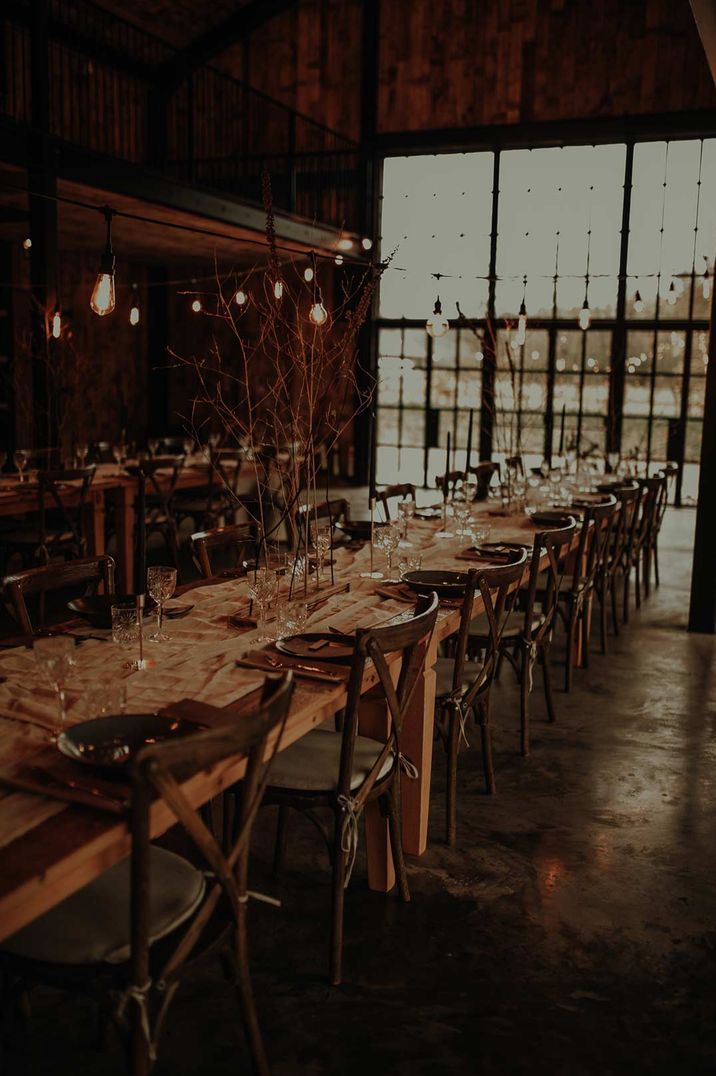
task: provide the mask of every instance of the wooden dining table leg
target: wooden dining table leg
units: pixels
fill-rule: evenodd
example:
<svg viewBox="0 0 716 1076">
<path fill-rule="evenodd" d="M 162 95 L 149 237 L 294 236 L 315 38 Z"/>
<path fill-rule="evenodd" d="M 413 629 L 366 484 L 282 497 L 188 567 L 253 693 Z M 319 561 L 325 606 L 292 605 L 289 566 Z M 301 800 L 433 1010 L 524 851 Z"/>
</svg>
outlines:
<svg viewBox="0 0 716 1076">
<path fill-rule="evenodd" d="M 97 556 L 105 553 L 105 500 L 104 493 L 100 490 L 90 490 L 88 499 L 84 506 L 84 515 L 83 526 L 89 554 Z"/>
<path fill-rule="evenodd" d="M 129 481 L 112 489 L 107 495 L 111 500 L 114 507 L 117 542 L 118 580 L 118 589 L 124 593 L 132 593 L 134 585 L 134 535 L 135 513 L 134 505 L 135 493 L 134 483 Z"/>
</svg>

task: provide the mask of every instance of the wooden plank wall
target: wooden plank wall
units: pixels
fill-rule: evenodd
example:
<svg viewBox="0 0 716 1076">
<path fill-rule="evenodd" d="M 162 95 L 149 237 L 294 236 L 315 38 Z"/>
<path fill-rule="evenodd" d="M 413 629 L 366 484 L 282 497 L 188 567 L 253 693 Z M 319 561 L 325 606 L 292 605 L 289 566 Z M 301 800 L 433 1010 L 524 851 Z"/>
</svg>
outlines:
<svg viewBox="0 0 716 1076">
<path fill-rule="evenodd" d="M 381 9 L 380 72 L 378 129 L 384 132 L 670 112 L 716 107 L 716 93 L 687 0 L 410 0 L 382 0 Z M 299 0 L 289 12 L 272 20 L 251 37 L 247 66 L 244 51 L 236 57 L 235 74 L 324 123 L 356 138 L 359 132 L 360 100 L 361 0 Z M 227 52 L 221 62 L 232 62 Z"/>
</svg>

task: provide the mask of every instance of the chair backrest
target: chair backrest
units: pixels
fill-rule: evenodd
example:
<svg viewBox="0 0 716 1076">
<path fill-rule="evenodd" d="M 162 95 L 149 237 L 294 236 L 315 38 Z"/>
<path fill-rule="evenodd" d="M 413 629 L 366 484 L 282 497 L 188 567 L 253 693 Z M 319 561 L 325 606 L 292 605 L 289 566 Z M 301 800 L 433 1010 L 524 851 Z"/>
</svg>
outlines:
<svg viewBox="0 0 716 1076">
<path fill-rule="evenodd" d="M 172 510 L 172 504 L 179 475 L 185 461 L 185 455 L 169 455 L 146 458 L 141 461 L 138 469 L 142 471 L 146 480 L 146 493 L 148 503 L 159 507 L 160 511 L 170 516 Z"/>
<path fill-rule="evenodd" d="M 639 504 L 642 494 L 637 482 L 621 485 L 613 484 L 611 490 L 617 499 L 619 507 L 618 517 L 615 521 L 612 531 L 611 542 L 611 550 L 609 556 L 609 569 L 612 574 L 625 567 L 625 559 L 628 563 L 631 538 L 633 533 L 635 516 L 639 509 Z"/>
<path fill-rule="evenodd" d="M 255 544 L 255 527 L 247 522 L 195 533 L 190 536 L 190 546 L 195 564 L 204 578 L 212 577 L 214 572 L 211 560 L 211 553 L 233 553 L 234 566 L 241 565 L 242 560 L 247 559 Z"/>
<path fill-rule="evenodd" d="M 348 688 L 348 695 L 344 716 L 342 747 L 337 790 L 339 796 L 353 797 L 361 806 L 376 781 L 384 763 L 390 754 L 399 755 L 403 720 L 424 665 L 439 607 L 437 595 L 418 598 L 413 617 L 396 624 L 369 629 L 358 629 Z M 390 722 L 390 731 L 384 747 L 358 791 L 351 791 L 354 749 L 358 727 L 363 679 L 367 660 L 372 658 L 379 681 L 380 690 L 386 701 Z M 401 655 L 400 671 L 396 684 L 386 658 L 398 651 Z"/>
<path fill-rule="evenodd" d="M 665 513 L 668 488 L 666 475 L 662 473 L 654 477 L 639 479 L 639 484 L 645 492 L 641 517 L 636 537 L 636 543 L 639 548 L 655 543 Z"/>
<path fill-rule="evenodd" d="M 500 476 L 500 466 L 498 462 L 494 461 L 482 461 L 473 466 L 468 468 L 468 473 L 474 476 L 478 488 L 475 500 L 485 500 L 488 495 L 488 490 L 494 476 Z"/>
<path fill-rule="evenodd" d="M 314 505 L 302 505 L 295 514 L 294 520 L 295 526 L 294 543 L 299 548 L 311 540 L 311 529 L 317 521 L 328 519 L 332 530 L 336 523 L 350 520 L 350 506 L 347 500 L 343 498 L 336 498 Z"/>
<path fill-rule="evenodd" d="M 505 457 L 505 466 L 509 469 L 511 469 L 523 479 L 525 475 L 525 471 L 523 457 L 520 455 Z"/>
<path fill-rule="evenodd" d="M 86 554 L 86 541 L 83 530 L 84 510 L 90 486 L 97 467 L 93 464 L 84 468 L 47 471 L 40 471 L 38 475 L 38 505 L 40 550 L 49 560 L 54 546 L 69 539 L 76 549 L 78 557 Z"/>
<path fill-rule="evenodd" d="M 465 471 L 455 470 L 435 477 L 435 484 L 446 499 L 454 496 L 457 485 L 465 480 Z"/>
<path fill-rule="evenodd" d="M 583 598 L 592 587 L 596 579 L 607 563 L 611 544 L 612 530 L 618 507 L 617 500 L 613 494 L 605 494 L 603 502 L 585 508 L 573 570 L 571 588 L 574 598 Z"/>
<path fill-rule="evenodd" d="M 401 483 L 387 486 L 377 494 L 376 501 L 382 505 L 385 521 L 390 522 L 392 518 L 390 505 L 390 501 L 401 500 L 412 500 L 414 503 L 416 499 L 416 487 L 410 483 Z"/>
<path fill-rule="evenodd" d="M 222 897 L 236 927 L 245 911 L 250 834 L 266 787 L 271 762 L 280 745 L 294 688 L 291 672 L 280 678 L 266 678 L 259 703 L 254 695 L 232 707 L 227 723 L 189 736 L 165 740 L 142 749 L 132 763 L 131 857 L 131 920 L 132 976 L 135 986 L 143 988 L 149 978 L 150 817 L 153 801 L 157 796 L 171 812 L 214 877 L 195 916 L 189 919 L 154 982 L 164 983 L 162 1008 L 168 993 L 171 998 L 180 969 L 205 936 Z M 179 783 L 220 763 L 246 758 L 246 770 L 240 786 L 240 803 L 236 831 L 229 836 L 225 849 L 206 825 Z M 195 705 L 188 701 L 180 705 L 188 717 Z M 212 707 L 213 715 L 220 717 L 221 712 Z"/>
<path fill-rule="evenodd" d="M 6 577 L 3 584 L 5 597 L 24 633 L 31 634 L 44 626 L 44 601 L 40 604 L 41 616 L 36 630 L 33 626 L 25 599 L 32 595 L 43 596 L 51 591 L 85 585 L 85 593 L 95 593 L 101 583 L 106 594 L 114 594 L 115 561 L 109 555 L 100 555 L 92 558 L 70 561 L 60 561 L 41 567 L 31 569 Z"/>
<path fill-rule="evenodd" d="M 571 522 L 562 527 L 539 532 L 535 535 L 526 596 L 524 600 L 524 623 L 523 636 L 526 641 L 539 642 L 550 632 L 557 614 L 560 592 L 567 566 L 568 557 L 577 534 L 577 521 L 572 517 Z M 537 629 L 532 629 L 536 619 L 536 605 L 538 593 L 542 595 L 539 623 Z M 542 566 L 542 558 L 546 555 L 547 561 L 546 566 Z"/>
<path fill-rule="evenodd" d="M 527 559 L 526 550 L 522 550 L 509 564 L 470 570 L 464 593 L 453 668 L 453 680 L 451 697 L 466 710 L 491 686 L 496 671 L 502 637 L 508 617 L 515 603 L 519 585 L 524 576 Z M 482 599 L 483 607 L 487 621 L 486 644 L 482 663 L 466 690 L 464 684 L 468 637 L 474 614 L 474 600 L 478 593 Z"/>
</svg>

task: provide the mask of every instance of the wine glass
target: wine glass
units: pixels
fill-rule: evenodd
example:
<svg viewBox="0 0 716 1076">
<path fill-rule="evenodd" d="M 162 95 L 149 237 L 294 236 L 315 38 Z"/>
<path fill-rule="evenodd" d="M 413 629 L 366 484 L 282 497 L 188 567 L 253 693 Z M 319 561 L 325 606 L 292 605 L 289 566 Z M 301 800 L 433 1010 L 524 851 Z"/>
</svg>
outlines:
<svg viewBox="0 0 716 1076">
<path fill-rule="evenodd" d="M 157 455 L 162 441 L 158 438 L 150 438 L 147 442 L 148 449 L 150 454 L 152 458 Z"/>
<path fill-rule="evenodd" d="M 378 529 L 376 535 L 376 543 L 383 551 L 386 557 L 389 578 L 392 571 L 392 557 L 400 542 L 401 528 L 394 523 Z"/>
<path fill-rule="evenodd" d="M 81 442 L 76 445 L 76 457 L 80 468 L 85 467 L 86 460 L 89 450 L 89 444 L 86 442 Z"/>
<path fill-rule="evenodd" d="M 184 454 L 189 457 L 193 454 L 194 450 L 194 442 L 193 438 L 186 437 L 182 442 L 182 446 Z"/>
<path fill-rule="evenodd" d="M 23 472 L 28 460 L 28 453 L 22 450 L 16 450 L 13 455 L 14 464 L 19 474 L 19 482 L 23 483 L 24 479 Z"/>
<path fill-rule="evenodd" d="M 67 714 L 67 705 L 65 691 L 66 681 L 74 662 L 75 639 L 67 636 L 54 636 L 35 639 L 33 645 L 33 656 L 39 669 L 56 693 L 58 706 L 58 726 L 51 740 L 56 743 L 65 726 Z"/>
<path fill-rule="evenodd" d="M 398 511 L 402 519 L 402 531 L 399 544 L 401 548 L 408 548 L 414 546 L 408 537 L 408 529 L 410 521 L 414 516 L 416 507 L 415 502 L 411 499 L 406 499 L 399 502 L 398 507 Z"/>
<path fill-rule="evenodd" d="M 411 554 L 407 553 L 399 560 L 398 568 L 401 579 L 408 572 L 422 569 L 422 554 L 416 553 Z"/>
<path fill-rule="evenodd" d="M 462 493 L 466 503 L 471 504 L 474 502 L 478 491 L 478 486 L 477 482 L 470 478 L 471 479 L 465 479 L 462 484 Z"/>
<path fill-rule="evenodd" d="M 547 479 L 549 475 L 550 469 L 550 463 L 547 458 L 543 458 L 540 464 L 539 469 L 540 473 L 543 478 Z"/>
<path fill-rule="evenodd" d="M 117 465 L 120 466 L 126 458 L 127 454 L 126 445 L 122 443 L 112 445 L 112 455 Z"/>
<path fill-rule="evenodd" d="M 251 599 L 258 607 L 257 627 L 258 631 L 257 642 L 271 641 L 265 625 L 267 607 L 277 597 L 279 588 L 279 577 L 275 570 L 268 568 L 256 568 L 249 578 L 249 595 Z"/>
<path fill-rule="evenodd" d="M 471 504 L 467 501 L 454 501 L 452 506 L 453 508 L 453 515 L 457 525 L 455 533 L 459 536 L 469 535 L 470 531 L 469 523 L 471 512 Z"/>
<path fill-rule="evenodd" d="M 293 602 L 283 602 L 276 608 L 276 626 L 275 635 L 276 639 L 282 639 L 294 635 L 299 635 L 305 630 L 309 615 L 308 605 L 304 602 L 295 601 Z"/>
<path fill-rule="evenodd" d="M 152 566 L 147 569 L 147 591 L 157 604 L 157 631 L 150 638 L 152 642 L 169 641 L 170 636 L 162 631 L 163 615 L 163 605 L 173 594 L 176 587 L 177 577 L 177 571 L 174 567 L 158 566 Z"/>
<path fill-rule="evenodd" d="M 329 523 L 323 523 L 319 522 L 312 530 L 312 547 L 315 552 L 317 560 L 317 571 L 319 578 L 322 572 L 326 556 L 329 552 L 331 548 L 331 531 Z"/>
</svg>

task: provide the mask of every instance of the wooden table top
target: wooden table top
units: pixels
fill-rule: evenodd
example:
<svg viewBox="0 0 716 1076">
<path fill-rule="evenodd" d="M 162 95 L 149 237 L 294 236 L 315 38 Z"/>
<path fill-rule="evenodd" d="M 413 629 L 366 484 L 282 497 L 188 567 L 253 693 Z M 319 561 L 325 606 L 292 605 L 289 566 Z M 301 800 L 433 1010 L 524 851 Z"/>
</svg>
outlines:
<svg viewBox="0 0 716 1076">
<path fill-rule="evenodd" d="M 184 592 L 182 602 L 193 601 L 194 609 L 185 619 L 166 622 L 172 638 L 168 643 L 146 645 L 155 667 L 132 674 L 122 668 L 127 656 L 109 641 L 85 641 L 79 645 L 77 679 L 68 686 L 68 725 L 84 720 L 83 687 L 101 678 L 126 677 L 129 712 L 147 712 L 186 698 L 226 707 L 227 720 L 231 720 L 231 704 L 258 687 L 263 675 L 235 666 L 235 659 L 256 646 L 256 630 L 238 631 L 228 625 L 228 614 L 246 608 L 246 580 L 225 580 Z M 0 939 L 6 937 L 102 872 L 130 852 L 126 823 L 103 812 L 0 788 Z M 53 692 L 39 681 L 30 649 L 13 649 L 0 654 L 0 675 L 8 678 L 0 684 L 0 770 L 27 760 L 45 747 L 53 724 L 56 704 Z M 311 618 L 309 628 L 369 626 L 406 609 L 406 604 L 381 597 L 376 591 L 382 581 L 359 578 L 369 565 L 369 547 L 335 549 L 335 581 L 350 582 L 351 592 L 333 596 Z M 298 680 L 282 746 L 286 746 L 330 717 L 345 704 L 345 686 Z M 467 544 L 466 538 L 436 539 L 439 523 L 414 521 L 409 534 L 426 567 L 466 568 L 469 562 L 455 559 Z M 240 778 L 244 762 L 234 760 L 193 778 L 186 787 L 187 795 L 198 806 Z M 487 517 L 484 522 L 492 524 L 492 537 L 531 544 L 536 528 L 524 517 Z M 436 632 L 438 642 L 456 631 L 461 611 L 454 607 L 441 607 Z M 165 810 L 154 809 L 151 834 L 156 838 L 173 823 Z M 375 685 L 375 673 L 368 667 L 363 687 L 366 692 Z M 376 567 L 384 560 L 376 550 Z M 482 606 L 478 595 L 474 613 Z"/>
</svg>

